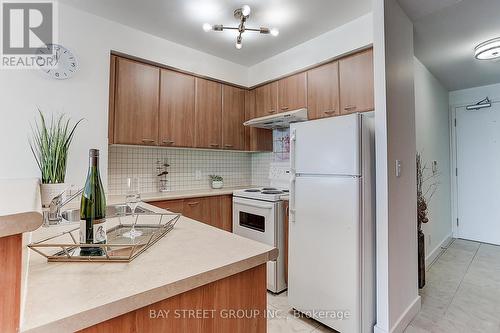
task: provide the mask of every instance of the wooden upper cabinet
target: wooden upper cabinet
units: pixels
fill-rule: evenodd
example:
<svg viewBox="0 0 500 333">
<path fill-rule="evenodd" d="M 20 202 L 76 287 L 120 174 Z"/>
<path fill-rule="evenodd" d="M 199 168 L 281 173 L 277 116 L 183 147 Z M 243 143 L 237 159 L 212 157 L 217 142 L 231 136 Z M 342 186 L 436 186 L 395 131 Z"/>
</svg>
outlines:
<svg viewBox="0 0 500 333">
<path fill-rule="evenodd" d="M 266 116 L 277 113 L 278 111 L 278 100 L 277 96 L 278 92 L 278 82 L 276 81 L 259 87 L 255 89 L 256 99 L 255 106 L 255 118 Z"/>
<path fill-rule="evenodd" d="M 279 112 L 285 112 L 298 109 L 305 108 L 307 104 L 307 84 L 307 77 L 306 72 L 302 72 L 282 79 L 278 81 L 278 94 Z"/>
<path fill-rule="evenodd" d="M 249 151 L 273 151 L 272 130 L 250 127 L 245 127 L 245 149 Z M 245 120 L 256 118 L 255 112 L 256 108 L 256 89 L 245 91 Z"/>
<path fill-rule="evenodd" d="M 114 106 L 114 144 L 127 144 L 156 145 L 158 141 L 158 113 L 159 91 L 160 69 L 153 66 L 122 58 L 117 58 L 116 63 L 115 101 Z"/>
<path fill-rule="evenodd" d="M 331 116 L 340 115 L 339 104 L 339 82 L 338 63 L 337 61 L 309 70 L 307 73 L 307 89 L 308 95 L 307 99 L 308 117 L 310 119 L 318 119 Z"/>
<path fill-rule="evenodd" d="M 195 110 L 195 78 L 192 76 L 161 68 L 160 100 L 159 109 L 159 144 L 163 146 L 193 147 L 195 138 L 194 128 Z"/>
<path fill-rule="evenodd" d="M 341 114 L 347 114 L 357 112 L 371 111 L 374 110 L 374 81 L 373 58 L 373 50 L 371 49 L 339 60 L 340 92 Z"/>
<path fill-rule="evenodd" d="M 201 148 L 221 148 L 222 142 L 222 88 L 220 83 L 200 78 L 196 78 L 195 119 L 194 125 L 195 127 L 195 146 Z"/>
<path fill-rule="evenodd" d="M 222 94 L 223 98 L 222 107 L 222 146 L 224 149 L 245 150 L 245 130 L 243 123 L 245 120 L 245 90 L 227 85 L 223 85 L 222 88 L 223 89 Z"/>
</svg>

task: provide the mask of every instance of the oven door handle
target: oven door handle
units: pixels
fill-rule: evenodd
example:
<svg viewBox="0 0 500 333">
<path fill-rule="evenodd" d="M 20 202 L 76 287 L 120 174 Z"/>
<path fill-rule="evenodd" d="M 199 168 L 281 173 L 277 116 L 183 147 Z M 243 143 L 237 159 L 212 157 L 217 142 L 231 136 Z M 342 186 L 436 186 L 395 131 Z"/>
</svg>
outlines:
<svg viewBox="0 0 500 333">
<path fill-rule="evenodd" d="M 236 205 L 241 205 L 249 207 L 254 207 L 266 209 L 270 210 L 273 209 L 274 206 L 268 206 L 257 203 L 247 203 L 236 201 L 235 202 Z"/>
</svg>

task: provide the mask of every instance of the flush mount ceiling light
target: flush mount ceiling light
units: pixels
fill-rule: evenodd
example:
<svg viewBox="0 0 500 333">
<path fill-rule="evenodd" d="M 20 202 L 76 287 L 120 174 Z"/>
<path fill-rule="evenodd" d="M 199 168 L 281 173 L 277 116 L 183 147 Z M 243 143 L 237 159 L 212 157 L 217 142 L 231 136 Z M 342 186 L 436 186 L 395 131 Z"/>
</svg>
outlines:
<svg viewBox="0 0 500 333">
<path fill-rule="evenodd" d="M 475 49 L 475 58 L 481 60 L 490 60 L 499 59 L 500 57 L 500 38 L 495 38 L 482 43 L 478 45 Z"/>
<path fill-rule="evenodd" d="M 206 23 L 203 26 L 203 30 L 207 32 L 213 30 L 213 31 L 236 30 L 238 31 L 238 35 L 236 41 L 235 47 L 238 49 L 242 49 L 242 34 L 246 31 L 258 32 L 261 34 L 270 34 L 273 36 L 278 36 L 279 30 L 275 28 L 259 27 L 261 28 L 246 28 L 245 24 L 251 13 L 251 9 L 248 5 L 244 5 L 234 11 L 234 17 L 240 21 L 239 27 L 231 27 L 220 25 L 213 25 Z"/>
</svg>

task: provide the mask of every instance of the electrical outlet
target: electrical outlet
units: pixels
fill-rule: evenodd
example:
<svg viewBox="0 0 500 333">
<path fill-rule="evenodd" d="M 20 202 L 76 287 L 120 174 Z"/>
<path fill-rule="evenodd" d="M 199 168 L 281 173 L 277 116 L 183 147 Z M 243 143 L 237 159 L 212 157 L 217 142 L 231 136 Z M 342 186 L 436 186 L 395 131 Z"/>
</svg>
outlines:
<svg viewBox="0 0 500 333">
<path fill-rule="evenodd" d="M 195 180 L 202 180 L 202 174 L 201 170 L 196 170 L 195 173 Z"/>
</svg>

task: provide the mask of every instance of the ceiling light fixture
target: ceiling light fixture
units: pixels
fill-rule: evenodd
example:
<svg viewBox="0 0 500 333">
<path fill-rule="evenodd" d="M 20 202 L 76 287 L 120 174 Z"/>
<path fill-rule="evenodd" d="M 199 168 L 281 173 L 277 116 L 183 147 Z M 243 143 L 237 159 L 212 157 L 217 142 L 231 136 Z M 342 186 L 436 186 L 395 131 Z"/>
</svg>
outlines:
<svg viewBox="0 0 500 333">
<path fill-rule="evenodd" d="M 479 60 L 490 60 L 499 59 L 500 57 L 500 38 L 495 38 L 482 43 L 477 46 L 476 46 L 474 54 L 475 54 L 475 58 Z"/>
<path fill-rule="evenodd" d="M 273 36 L 278 36 L 280 31 L 276 28 L 259 27 L 258 29 L 254 28 L 249 28 L 245 27 L 245 23 L 249 17 L 251 12 L 251 8 L 247 5 L 245 5 L 234 11 L 234 17 L 240 21 L 239 27 L 232 27 L 220 25 L 212 25 L 207 23 L 203 24 L 203 30 L 207 32 L 213 30 L 213 31 L 236 30 L 238 31 L 238 34 L 235 46 L 237 50 L 242 48 L 242 34 L 246 31 L 258 32 L 261 34 L 270 34 Z"/>
</svg>

